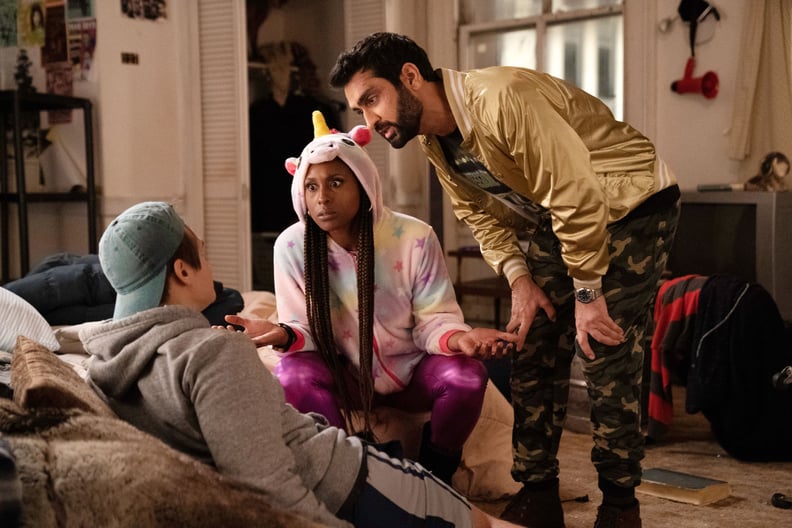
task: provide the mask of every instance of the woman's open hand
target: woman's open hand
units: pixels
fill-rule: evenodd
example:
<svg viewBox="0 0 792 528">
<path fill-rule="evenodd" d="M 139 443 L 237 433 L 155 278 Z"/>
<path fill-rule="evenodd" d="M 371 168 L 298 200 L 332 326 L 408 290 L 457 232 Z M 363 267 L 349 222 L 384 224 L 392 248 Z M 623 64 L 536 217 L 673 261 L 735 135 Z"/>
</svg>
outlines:
<svg viewBox="0 0 792 528">
<path fill-rule="evenodd" d="M 233 331 L 238 331 L 236 326 L 242 326 L 244 334 L 248 335 L 257 346 L 277 346 L 282 344 L 288 339 L 288 335 L 284 337 L 285 331 L 275 323 L 265 319 L 244 317 L 236 315 L 225 315 L 225 321 L 230 324 L 224 327 L 219 325 L 214 325 L 213 328 L 223 329 L 224 328 Z"/>
<path fill-rule="evenodd" d="M 487 328 L 475 328 L 467 332 L 458 332 L 449 337 L 448 346 L 452 351 L 458 351 L 468 356 L 480 359 L 488 359 L 501 358 L 512 352 L 518 339 L 518 335 L 498 330 Z"/>
</svg>

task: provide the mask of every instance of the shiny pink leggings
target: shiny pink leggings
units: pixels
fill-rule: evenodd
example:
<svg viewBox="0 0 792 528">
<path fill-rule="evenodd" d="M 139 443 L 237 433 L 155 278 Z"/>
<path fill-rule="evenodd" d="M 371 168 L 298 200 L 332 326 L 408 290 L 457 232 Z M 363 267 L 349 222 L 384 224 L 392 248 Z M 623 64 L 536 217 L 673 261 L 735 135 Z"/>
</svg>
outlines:
<svg viewBox="0 0 792 528">
<path fill-rule="evenodd" d="M 416 367 L 410 384 L 402 391 L 385 395 L 374 393 L 374 406 L 389 406 L 410 412 L 431 411 L 431 443 L 441 449 L 451 452 L 459 451 L 473 429 L 480 415 L 488 377 L 485 366 L 479 360 L 465 356 L 444 356 L 427 354 Z M 284 389 L 287 402 L 302 412 L 314 412 L 324 415 L 331 425 L 341 428 L 345 425 L 336 398 L 335 386 L 330 370 L 316 352 L 300 352 L 283 357 L 276 368 L 275 373 Z M 359 392 L 354 377 L 349 372 L 345 377 L 354 405 L 359 406 Z"/>
</svg>

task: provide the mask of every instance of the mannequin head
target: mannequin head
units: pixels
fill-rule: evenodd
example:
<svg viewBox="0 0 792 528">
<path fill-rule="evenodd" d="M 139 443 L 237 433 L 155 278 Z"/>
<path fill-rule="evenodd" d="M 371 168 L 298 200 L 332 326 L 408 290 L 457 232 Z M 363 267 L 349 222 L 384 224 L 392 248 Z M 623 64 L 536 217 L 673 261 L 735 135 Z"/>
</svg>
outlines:
<svg viewBox="0 0 792 528">
<path fill-rule="evenodd" d="M 787 177 L 790 171 L 790 161 L 782 152 L 770 152 L 763 160 L 760 165 L 760 169 L 759 173 L 750 179 L 746 185 L 746 190 L 783 191 L 787 189 Z"/>
</svg>

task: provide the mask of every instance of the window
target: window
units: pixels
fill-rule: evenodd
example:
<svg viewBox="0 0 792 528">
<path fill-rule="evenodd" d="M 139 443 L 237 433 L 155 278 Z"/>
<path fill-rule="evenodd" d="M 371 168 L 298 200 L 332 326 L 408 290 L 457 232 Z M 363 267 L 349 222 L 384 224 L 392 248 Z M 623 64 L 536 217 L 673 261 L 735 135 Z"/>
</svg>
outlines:
<svg viewBox="0 0 792 528">
<path fill-rule="evenodd" d="M 488 2 L 477 0 L 460 0 L 460 63 L 463 70 L 496 65 L 520 66 L 539 70 L 567 80 L 603 100 L 618 119 L 623 119 L 623 0 L 495 0 Z"/>
</svg>

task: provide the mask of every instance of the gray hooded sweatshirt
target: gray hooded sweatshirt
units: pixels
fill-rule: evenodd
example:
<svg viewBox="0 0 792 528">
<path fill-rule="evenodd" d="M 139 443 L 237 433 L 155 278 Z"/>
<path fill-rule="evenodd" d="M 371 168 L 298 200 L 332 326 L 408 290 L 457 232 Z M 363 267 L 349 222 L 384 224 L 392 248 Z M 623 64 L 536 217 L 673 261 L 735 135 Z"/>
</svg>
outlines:
<svg viewBox="0 0 792 528">
<path fill-rule="evenodd" d="M 355 487 L 362 466 L 363 446 L 358 438 L 347 436 L 344 431 L 323 425 L 312 416 L 300 413 L 286 403 L 281 386 L 259 359 L 255 346 L 246 335 L 212 328 L 202 315 L 183 306 L 164 306 L 145 311 L 117 321 L 110 321 L 83 329 L 79 336 L 92 358 L 87 372 L 94 388 L 121 418 L 179 450 L 217 468 L 219 472 L 266 493 L 274 505 L 331 526 L 351 526 L 334 516 Z"/>
</svg>

